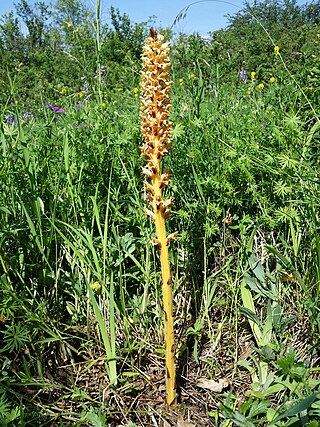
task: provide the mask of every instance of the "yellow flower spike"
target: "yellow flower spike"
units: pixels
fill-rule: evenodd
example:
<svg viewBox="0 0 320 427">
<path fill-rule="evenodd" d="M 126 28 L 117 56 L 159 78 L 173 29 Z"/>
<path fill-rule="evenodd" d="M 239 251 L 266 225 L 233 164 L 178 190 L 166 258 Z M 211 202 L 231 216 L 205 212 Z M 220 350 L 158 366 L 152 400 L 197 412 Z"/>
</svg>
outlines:
<svg viewBox="0 0 320 427">
<path fill-rule="evenodd" d="M 150 182 L 144 181 L 144 187 L 151 209 L 146 209 L 146 213 L 156 225 L 156 237 L 153 242 L 159 248 L 161 267 L 163 300 L 165 347 L 166 402 L 169 408 L 176 406 L 176 372 L 174 330 L 172 299 L 172 281 L 170 268 L 168 248 L 169 242 L 175 238 L 177 233 L 170 234 L 167 238 L 165 220 L 170 216 L 170 207 L 173 202 L 173 196 L 164 201 L 162 194 L 164 187 L 168 184 L 170 176 L 167 170 L 161 171 L 161 161 L 163 157 L 170 149 L 171 143 L 170 138 L 172 130 L 172 124 L 169 119 L 170 101 L 170 88 L 172 83 L 169 79 L 170 60 L 169 55 L 170 49 L 168 43 L 164 43 L 162 35 L 158 35 L 155 30 L 150 28 L 150 37 L 146 39 L 142 55 L 143 71 L 141 77 L 141 128 L 144 141 L 140 151 L 147 161 L 147 165 L 143 167 L 143 173 Z"/>
</svg>

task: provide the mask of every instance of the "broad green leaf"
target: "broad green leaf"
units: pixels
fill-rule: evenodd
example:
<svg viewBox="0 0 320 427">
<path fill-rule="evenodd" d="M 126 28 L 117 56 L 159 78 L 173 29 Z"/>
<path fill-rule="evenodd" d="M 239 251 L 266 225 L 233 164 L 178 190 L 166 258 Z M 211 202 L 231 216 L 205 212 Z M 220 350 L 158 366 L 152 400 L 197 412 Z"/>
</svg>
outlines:
<svg viewBox="0 0 320 427">
<path fill-rule="evenodd" d="M 262 341 L 261 323 L 257 317 L 255 313 L 255 308 L 253 299 L 250 290 L 248 289 L 244 280 L 243 279 L 240 286 L 241 290 L 241 294 L 243 305 L 243 309 L 246 310 L 245 313 L 249 319 L 249 323 L 251 328 L 257 344 Z"/>
<path fill-rule="evenodd" d="M 270 425 L 271 426 L 282 419 L 294 416 L 302 413 L 303 411 L 308 410 L 315 401 L 320 400 L 320 395 L 319 393 L 315 393 L 302 400 L 295 405 L 278 416 Z"/>
<path fill-rule="evenodd" d="M 265 274 L 264 269 L 261 263 L 257 258 L 253 252 L 249 257 L 249 265 L 257 279 L 264 284 L 265 282 Z"/>
</svg>

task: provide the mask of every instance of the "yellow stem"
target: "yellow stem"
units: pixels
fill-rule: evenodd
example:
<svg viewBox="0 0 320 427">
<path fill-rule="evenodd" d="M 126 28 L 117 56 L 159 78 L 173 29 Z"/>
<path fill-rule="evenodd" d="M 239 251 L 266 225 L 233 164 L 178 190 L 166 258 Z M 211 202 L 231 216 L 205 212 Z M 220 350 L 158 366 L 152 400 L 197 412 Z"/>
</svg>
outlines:
<svg viewBox="0 0 320 427">
<path fill-rule="evenodd" d="M 154 191 L 154 198 L 153 207 L 155 215 L 155 224 L 160 257 L 162 280 L 163 303 L 164 319 L 165 353 L 165 362 L 166 370 L 165 374 L 166 382 L 166 401 L 168 407 L 174 407 L 177 401 L 176 394 L 176 373 L 175 354 L 174 331 L 173 310 L 172 303 L 173 299 L 172 292 L 172 281 L 170 267 L 168 245 L 166 233 L 166 228 L 164 211 L 161 204 L 156 202 L 162 201 L 162 191 L 159 184 L 160 184 L 161 175 L 160 170 L 160 161 L 157 162 L 156 172 L 152 180 L 152 183 Z M 156 148 L 158 144 L 157 139 L 154 140 Z"/>
</svg>

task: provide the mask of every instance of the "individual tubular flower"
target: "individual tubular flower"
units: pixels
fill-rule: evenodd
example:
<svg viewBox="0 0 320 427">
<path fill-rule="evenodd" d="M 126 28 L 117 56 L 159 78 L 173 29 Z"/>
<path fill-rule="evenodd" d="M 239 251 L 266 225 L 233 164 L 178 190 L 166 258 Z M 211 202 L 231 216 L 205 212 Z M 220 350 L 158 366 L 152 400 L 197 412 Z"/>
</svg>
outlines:
<svg viewBox="0 0 320 427">
<path fill-rule="evenodd" d="M 169 183 L 170 175 L 167 170 L 161 171 L 161 161 L 164 155 L 170 150 L 171 144 L 170 138 L 172 129 L 172 124 L 169 119 L 170 101 L 170 87 L 172 83 L 169 79 L 170 60 L 169 55 L 169 44 L 163 42 L 163 36 L 157 34 L 155 30 L 151 28 L 150 37 L 146 39 L 142 56 L 143 70 L 141 78 L 141 129 L 144 142 L 141 148 L 142 155 L 146 158 L 147 162 L 142 171 L 148 180 L 144 181 L 144 191 L 147 195 L 147 199 L 152 209 L 146 209 L 146 213 L 155 224 L 157 237 L 153 242 L 159 247 L 162 279 L 165 343 L 166 375 L 166 401 L 169 408 L 176 405 L 176 378 L 174 334 L 172 300 L 172 284 L 168 251 L 169 242 L 176 237 L 177 232 L 166 237 L 166 220 L 170 214 L 170 207 L 173 202 L 173 196 L 166 200 L 163 199 L 163 189 Z"/>
</svg>

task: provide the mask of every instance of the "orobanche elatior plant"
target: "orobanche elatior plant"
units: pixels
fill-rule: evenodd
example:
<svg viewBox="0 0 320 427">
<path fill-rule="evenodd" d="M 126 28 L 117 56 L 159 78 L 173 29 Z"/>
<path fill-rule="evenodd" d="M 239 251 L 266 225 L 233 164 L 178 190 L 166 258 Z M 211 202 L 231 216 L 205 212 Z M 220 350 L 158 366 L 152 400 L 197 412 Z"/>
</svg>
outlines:
<svg viewBox="0 0 320 427">
<path fill-rule="evenodd" d="M 168 183 L 170 176 L 167 170 L 162 171 L 161 164 L 162 158 L 170 149 L 171 144 L 170 137 L 172 129 L 172 124 L 169 119 L 170 101 L 170 90 L 171 82 L 169 78 L 170 60 L 169 55 L 170 49 L 168 43 L 164 43 L 163 36 L 157 34 L 155 30 L 151 28 L 150 37 L 146 39 L 142 55 L 143 69 L 141 79 L 142 94 L 141 99 L 141 122 L 143 139 L 142 154 L 147 160 L 147 164 L 143 169 L 143 174 L 149 179 L 143 183 L 152 210 L 146 209 L 147 214 L 155 224 L 157 237 L 153 240 L 158 247 L 160 255 L 162 282 L 164 319 L 166 378 L 166 401 L 169 408 L 176 405 L 176 378 L 174 333 L 172 299 L 172 283 L 169 260 L 168 247 L 170 241 L 177 236 L 177 232 L 166 236 L 166 220 L 170 214 L 170 206 L 173 202 L 173 196 L 164 201 L 162 194 L 164 188 Z"/>
</svg>

